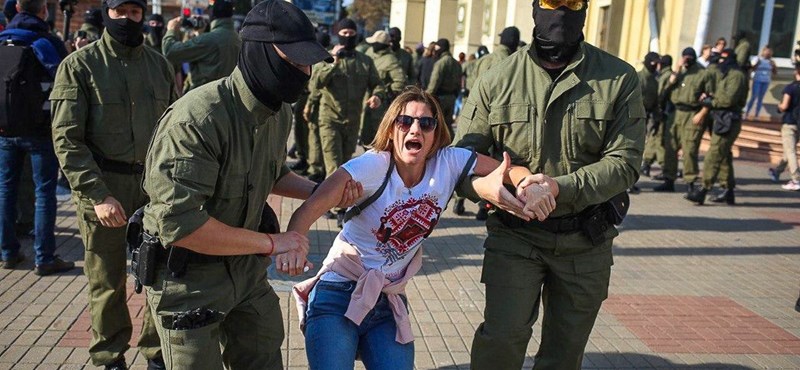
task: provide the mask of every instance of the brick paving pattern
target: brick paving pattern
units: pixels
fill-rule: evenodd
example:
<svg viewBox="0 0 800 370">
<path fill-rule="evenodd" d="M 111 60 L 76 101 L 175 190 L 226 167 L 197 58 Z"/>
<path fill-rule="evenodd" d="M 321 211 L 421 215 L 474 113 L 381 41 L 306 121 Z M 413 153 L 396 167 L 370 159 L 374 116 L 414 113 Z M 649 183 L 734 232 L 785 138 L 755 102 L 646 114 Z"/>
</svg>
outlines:
<svg viewBox="0 0 800 370">
<path fill-rule="evenodd" d="M 736 207 L 713 204 L 694 206 L 680 198 L 685 187 L 679 184 L 677 193 L 659 194 L 650 191 L 656 183 L 644 178 L 640 183 L 643 193 L 632 196 L 632 208 L 614 244 L 615 259 L 609 296 L 600 313 L 586 350 L 583 368 L 672 369 L 800 369 L 800 314 L 793 310 L 800 288 L 800 193 L 786 192 L 767 180 L 764 164 L 736 161 L 738 182 Z M 87 351 L 89 332 L 82 246 L 75 219 L 74 207 L 68 202 L 60 202 L 57 223 L 57 253 L 80 266 L 68 274 L 44 277 L 33 275 L 31 241 L 24 241 L 22 251 L 29 257 L 16 271 L 0 270 L 0 369 L 91 369 Z M 481 321 L 485 297 L 480 278 L 485 227 L 473 219 L 477 206 L 468 203 L 468 216 L 458 217 L 446 210 L 437 229 L 425 243 L 424 266 L 408 287 L 418 369 L 467 369 L 474 330 Z M 271 282 L 282 299 L 286 336 L 283 346 L 286 369 L 307 369 L 303 338 L 288 288 L 299 278 L 287 278 L 270 269 Z M 337 231 L 334 220 L 319 219 L 310 233 L 312 260 L 318 267 Z M 134 322 L 134 341 L 139 330 L 144 296 L 129 292 L 129 305 Z M 284 226 L 301 202 L 284 198 L 276 209 Z M 533 366 L 541 326 L 537 322 L 527 353 L 525 369 Z M 134 369 L 145 369 L 145 360 L 132 349 L 126 355 Z"/>
</svg>

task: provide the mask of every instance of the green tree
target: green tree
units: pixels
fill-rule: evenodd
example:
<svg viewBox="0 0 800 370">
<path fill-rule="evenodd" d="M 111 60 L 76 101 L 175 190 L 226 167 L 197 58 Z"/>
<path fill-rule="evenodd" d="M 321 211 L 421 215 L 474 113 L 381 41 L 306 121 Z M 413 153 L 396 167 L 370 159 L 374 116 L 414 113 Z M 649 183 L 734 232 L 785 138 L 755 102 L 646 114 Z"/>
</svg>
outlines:
<svg viewBox="0 0 800 370">
<path fill-rule="evenodd" d="M 381 26 L 382 21 L 389 16 L 391 7 L 391 0 L 354 0 L 351 13 L 355 19 L 364 21 L 365 25 L 365 29 L 369 35 Z"/>
</svg>

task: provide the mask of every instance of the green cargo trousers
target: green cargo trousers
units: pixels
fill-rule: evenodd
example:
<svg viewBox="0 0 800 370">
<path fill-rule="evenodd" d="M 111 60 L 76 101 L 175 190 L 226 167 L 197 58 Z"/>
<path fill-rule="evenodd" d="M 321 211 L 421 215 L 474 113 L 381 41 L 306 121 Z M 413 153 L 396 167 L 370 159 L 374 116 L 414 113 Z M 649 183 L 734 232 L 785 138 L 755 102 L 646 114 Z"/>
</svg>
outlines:
<svg viewBox="0 0 800 370">
<path fill-rule="evenodd" d="M 89 349 L 90 356 L 93 364 L 99 366 L 110 364 L 125 354 L 132 334 L 132 326 L 126 301 L 127 261 L 126 227 L 112 228 L 101 226 L 90 200 L 74 198 L 79 228 L 85 248 L 84 272 L 88 279 L 89 293 L 89 311 L 91 319 L 92 338 Z M 128 217 L 148 200 L 140 188 L 141 175 L 129 175 L 106 172 L 103 176 L 103 180 L 114 196 L 120 203 Z M 137 343 L 139 350 L 147 359 L 161 357 L 159 339 L 149 309 L 145 308 L 144 312 L 142 332 Z"/>
<path fill-rule="evenodd" d="M 224 261 L 207 263 L 189 263 L 183 276 L 176 278 L 170 275 L 163 261 L 157 272 L 156 283 L 151 287 L 147 287 L 147 301 L 151 310 L 156 313 L 156 323 L 162 342 L 163 356 L 168 369 L 187 369 L 196 370 L 225 368 L 234 370 L 245 369 L 283 369 L 282 356 L 280 348 L 284 338 L 284 326 L 278 297 L 267 281 L 267 270 L 269 258 L 253 255 L 224 257 Z M 166 327 L 164 320 L 195 309 L 210 310 L 220 313 L 221 317 L 197 323 L 192 329 Z"/>
<path fill-rule="evenodd" d="M 662 166 L 662 170 L 663 172 L 665 147 L 664 142 L 664 134 L 667 119 L 664 119 L 659 125 L 658 129 L 653 132 L 647 132 L 646 141 L 643 157 L 643 165 L 648 166 L 652 165 L 653 163 L 657 163 Z"/>
<path fill-rule="evenodd" d="M 325 174 L 324 161 L 322 154 L 319 126 L 315 119 L 312 118 L 312 121 L 308 121 L 308 156 L 307 160 L 309 165 L 308 172 L 309 176 L 314 175 L 320 175 L 324 177 Z"/>
<path fill-rule="evenodd" d="M 355 151 L 359 136 L 359 126 L 360 120 L 354 119 L 347 122 L 336 122 L 328 120 L 321 121 L 319 125 L 319 129 L 322 151 L 326 173 L 326 177 L 330 176 L 343 164 L 349 160 Z"/>
<path fill-rule="evenodd" d="M 678 157 L 677 153 L 681 146 L 680 142 L 681 130 L 678 131 L 675 119 L 676 113 L 674 112 L 668 115 L 665 121 L 666 125 L 663 134 L 664 136 L 662 140 L 664 147 L 664 159 L 662 172 L 665 178 L 673 181 L 677 178 L 678 168 Z"/>
<path fill-rule="evenodd" d="M 685 111 L 677 110 L 675 121 L 676 130 L 680 130 L 680 141 L 683 152 L 683 179 L 687 184 L 696 182 L 700 178 L 699 161 L 699 150 L 704 132 L 707 130 L 709 119 L 704 120 L 700 125 L 696 125 L 691 121 L 696 111 Z"/>
<path fill-rule="evenodd" d="M 533 332 L 532 328 L 538 317 L 540 300 L 544 310 L 541 344 L 535 358 L 534 369 L 580 369 L 586 344 L 602 303 L 607 297 L 612 263 L 611 240 L 618 233 L 613 227 L 607 232 L 608 240 L 595 248 L 580 232 L 568 234 L 553 234 L 545 231 L 527 229 L 523 231 L 496 228 L 497 220 L 491 215 L 486 225 L 489 233 L 484 245 L 485 251 L 481 281 L 486 287 L 486 304 L 483 322 L 476 331 L 471 350 L 471 368 L 480 370 L 501 369 L 520 369 L 524 361 L 527 346 Z"/>
<path fill-rule="evenodd" d="M 722 187 L 726 189 L 735 189 L 735 183 L 733 163 L 732 147 L 740 132 L 742 127 L 741 120 L 733 124 L 729 132 L 721 135 L 713 133 L 711 139 L 711 143 L 703 163 L 703 185 L 704 189 L 711 189 L 714 183 L 719 179 Z"/>
<path fill-rule="evenodd" d="M 293 132 L 295 143 L 295 147 L 296 155 L 300 161 L 308 158 L 309 146 L 309 125 L 303 116 L 303 112 L 308 96 L 304 94 L 292 108 L 294 121 L 293 122 Z"/>
</svg>

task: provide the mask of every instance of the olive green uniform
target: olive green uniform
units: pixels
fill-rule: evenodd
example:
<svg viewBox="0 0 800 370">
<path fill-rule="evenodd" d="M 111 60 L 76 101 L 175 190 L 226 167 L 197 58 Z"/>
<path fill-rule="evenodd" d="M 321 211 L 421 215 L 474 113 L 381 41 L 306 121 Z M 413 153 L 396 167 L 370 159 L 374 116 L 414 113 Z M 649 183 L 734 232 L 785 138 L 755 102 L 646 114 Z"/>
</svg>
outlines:
<svg viewBox="0 0 800 370">
<path fill-rule="evenodd" d="M 246 85 L 238 67 L 229 77 L 210 83 L 187 94 L 170 108 L 160 120 L 147 156 L 144 190 L 152 197 L 145 210 L 144 229 L 158 237 L 163 245 L 170 245 L 194 232 L 212 217 L 229 226 L 257 231 L 266 198 L 277 181 L 290 170 L 285 165 L 286 147 L 291 126 L 291 107 L 284 103 L 278 112 L 273 112 L 257 100 Z M 282 369 L 280 348 L 284 335 L 279 299 L 267 280 L 268 257 L 259 255 L 221 256 L 215 261 L 188 261 L 185 274 L 177 278 L 170 275 L 163 260 L 157 270 L 155 284 L 147 288 L 148 305 L 161 319 L 156 321 L 161 338 L 165 364 L 172 369 L 219 369 L 223 363 L 230 369 Z M 223 318 L 198 323 L 196 328 L 175 330 L 161 321 L 193 309 L 207 309 L 222 313 Z"/>
<path fill-rule="evenodd" d="M 703 168 L 703 188 L 708 190 L 712 188 L 718 177 L 724 189 L 734 189 L 735 183 L 733 164 L 733 157 L 731 149 L 741 130 L 741 111 L 745 106 L 748 92 L 747 83 L 747 77 L 740 69 L 731 69 L 725 76 L 717 68 L 714 89 L 714 96 L 711 107 L 712 111 L 730 111 L 739 119 L 735 119 L 729 131 L 724 134 L 717 134 L 712 131 L 711 144 L 704 159 Z"/>
<path fill-rule="evenodd" d="M 453 131 L 452 127 L 455 102 L 460 89 L 462 72 L 461 65 L 454 59 L 449 51 L 443 51 L 433 66 L 430 82 L 427 87 L 426 91 L 438 98 L 448 129 L 452 137 Z"/>
<path fill-rule="evenodd" d="M 307 161 L 309 165 L 307 172 L 310 178 L 311 176 L 325 178 L 325 169 L 320 136 L 319 123 L 319 106 L 321 98 L 321 91 L 316 88 L 319 77 L 319 69 L 326 65 L 324 61 L 313 66 L 312 73 L 308 86 L 309 94 L 306 99 L 306 106 L 309 110 L 308 131 L 308 150 Z"/>
<path fill-rule="evenodd" d="M 644 106 L 647 116 L 647 126 L 645 150 L 643 157 L 643 164 L 648 165 L 652 163 L 656 158 L 656 153 L 660 145 L 661 135 L 658 135 L 660 129 L 661 121 L 658 97 L 659 87 L 659 83 L 656 74 L 652 73 L 645 69 L 643 69 L 637 73 L 640 84 Z"/>
<path fill-rule="evenodd" d="M 298 161 L 307 160 L 309 148 L 309 124 L 303 116 L 303 111 L 308 99 L 309 93 L 307 86 L 299 97 L 297 102 L 292 106 L 293 114 L 293 129 L 294 145 L 295 151 Z"/>
<path fill-rule="evenodd" d="M 665 147 L 664 174 L 665 179 L 674 180 L 677 176 L 678 165 L 677 160 L 677 149 L 683 149 L 684 181 L 688 184 L 693 184 L 699 177 L 698 153 L 703 134 L 708 126 L 708 118 L 696 126 L 691 120 L 701 109 L 699 99 L 702 93 L 711 91 L 713 87 L 713 78 L 699 63 L 695 63 L 687 69 L 683 69 L 679 72 L 675 83 L 667 87 L 671 101 L 676 109 L 672 123 L 671 131 L 673 144 L 678 146 L 669 145 L 669 149 Z"/>
<path fill-rule="evenodd" d="M 124 227 L 110 228 L 101 225 L 93 208 L 110 195 L 119 201 L 127 217 L 146 203 L 147 198 L 140 188 L 142 176 L 140 171 L 121 172 L 107 169 L 106 160 L 121 162 L 131 168 L 144 162 L 149 140 L 158 119 L 174 98 L 174 73 L 164 57 L 144 45 L 133 48 L 122 45 L 104 33 L 101 39 L 69 55 L 59 66 L 50 98 L 52 102 L 52 127 L 55 150 L 63 170 L 72 188 L 79 228 L 86 249 L 84 272 L 88 279 L 92 338 L 89 349 L 93 365 L 109 365 L 125 353 L 132 333 L 132 326 L 126 302 L 127 251 Z M 148 309 L 144 315 L 144 326 L 138 344 L 140 351 L 148 358 L 160 357 L 159 340 Z"/>
<path fill-rule="evenodd" d="M 476 76 L 480 76 L 485 73 L 490 69 L 501 61 L 506 58 L 511 54 L 510 50 L 507 46 L 503 45 L 498 45 L 493 52 L 477 60 L 476 71 Z"/>
<path fill-rule="evenodd" d="M 465 62 L 462 66 L 464 78 L 464 87 L 466 90 L 466 95 L 465 97 L 469 95 L 469 92 L 472 88 L 477 78 L 476 68 L 479 58 L 474 60 L 469 60 Z"/>
<path fill-rule="evenodd" d="M 393 51 L 394 56 L 396 57 L 400 64 L 405 75 L 405 81 L 410 84 L 412 81 L 416 81 L 416 77 L 413 56 L 401 47 Z"/>
<path fill-rule="evenodd" d="M 652 133 L 648 133 L 645 150 L 643 157 L 643 161 L 646 166 L 656 162 L 662 166 L 662 172 L 664 167 L 665 149 L 665 145 L 671 145 L 670 140 L 672 140 L 670 129 L 674 115 L 674 108 L 668 100 L 668 95 L 665 91 L 667 86 L 668 80 L 671 74 L 671 70 L 667 68 L 660 70 L 657 79 L 658 107 L 660 113 L 658 116 L 659 121 L 657 130 Z"/>
<path fill-rule="evenodd" d="M 385 88 L 379 76 L 376 68 L 371 58 L 360 52 L 354 52 L 353 56 L 340 58 L 334 63 L 317 64 L 315 73 L 319 74 L 311 82 L 316 85 L 311 89 L 319 90 L 319 129 L 324 161 L 326 176 L 330 176 L 341 165 L 351 158 L 358 141 L 361 114 L 364 107 L 364 96 L 369 92 L 385 101 Z"/>
<path fill-rule="evenodd" d="M 577 54 L 557 79 L 553 83 L 530 44 L 479 78 L 463 109 L 456 137 L 457 146 L 470 147 L 499 159 L 504 151 L 509 153 L 512 163 L 552 177 L 559 185 L 556 208 L 549 218 L 569 217 L 628 189 L 637 179 L 644 142 L 644 112 L 638 77 L 630 65 L 591 45 L 583 43 Z M 485 321 L 477 329 L 472 347 L 472 368 L 477 369 L 521 369 L 541 300 L 545 309 L 541 343 L 534 369 L 579 369 L 587 341 L 602 303 L 607 296 L 612 258 L 612 238 L 619 234 L 613 226 L 605 231 L 606 241 L 595 247 L 582 232 L 550 233 L 532 223 L 510 226 L 495 211 L 487 221 L 488 234 L 481 281 L 486 285 Z M 475 199 L 468 181 L 459 190 Z"/>
<path fill-rule="evenodd" d="M 187 41 L 181 43 L 182 35 L 180 31 L 171 30 L 167 31 L 162 42 L 163 55 L 172 63 L 177 64 L 187 62 L 191 65 L 189 75 L 184 84 L 184 93 L 204 84 L 230 75 L 237 63 L 241 45 L 241 41 L 233 26 L 233 20 L 229 18 L 222 18 L 211 21 L 211 30 Z"/>
<path fill-rule="evenodd" d="M 160 54 L 162 54 L 163 51 L 160 45 L 159 41 L 161 41 L 162 40 L 158 40 L 150 33 L 149 33 L 145 35 L 144 42 L 145 45 L 152 48 L 152 49 Z"/>
<path fill-rule="evenodd" d="M 744 38 L 738 41 L 734 51 L 736 55 L 736 61 L 739 66 L 744 66 L 749 63 L 750 55 L 750 42 Z"/>
<path fill-rule="evenodd" d="M 378 127 L 392 99 L 401 93 L 406 84 L 406 75 L 399 61 L 394 55 L 390 48 L 376 52 L 371 47 L 366 54 L 366 55 L 373 59 L 378 75 L 385 87 L 387 99 L 378 107 L 374 109 L 363 109 L 362 123 L 360 135 L 360 141 L 362 145 L 371 145 Z M 366 94 L 365 101 L 370 97 Z"/>
</svg>

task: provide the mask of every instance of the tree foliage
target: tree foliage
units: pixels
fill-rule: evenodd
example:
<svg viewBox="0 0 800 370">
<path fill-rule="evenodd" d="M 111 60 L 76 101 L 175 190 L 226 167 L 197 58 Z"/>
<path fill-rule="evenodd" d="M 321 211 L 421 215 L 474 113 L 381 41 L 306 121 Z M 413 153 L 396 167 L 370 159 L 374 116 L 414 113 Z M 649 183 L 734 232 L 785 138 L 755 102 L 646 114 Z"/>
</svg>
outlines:
<svg viewBox="0 0 800 370">
<path fill-rule="evenodd" d="M 370 33 L 375 31 L 381 24 L 384 18 L 388 18 L 390 13 L 391 5 L 391 0 L 354 0 L 352 7 L 352 14 L 355 19 L 363 21 L 365 25 L 365 29 Z"/>
</svg>

